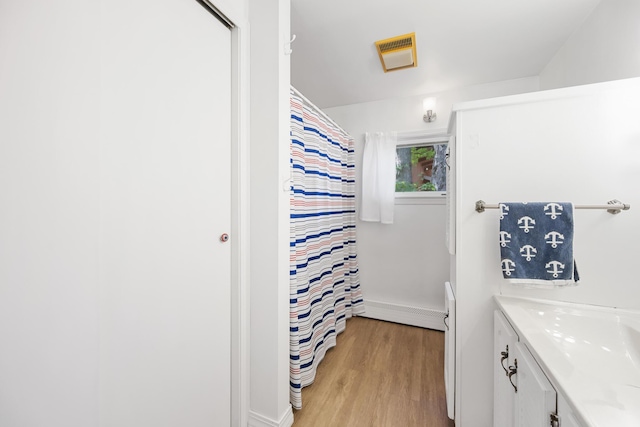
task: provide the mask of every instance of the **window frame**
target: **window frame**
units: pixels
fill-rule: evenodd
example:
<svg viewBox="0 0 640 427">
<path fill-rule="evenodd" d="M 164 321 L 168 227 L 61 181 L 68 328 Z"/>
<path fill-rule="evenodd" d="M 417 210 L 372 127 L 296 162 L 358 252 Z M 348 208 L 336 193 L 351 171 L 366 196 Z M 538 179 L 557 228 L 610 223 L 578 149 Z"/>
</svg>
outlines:
<svg viewBox="0 0 640 427">
<path fill-rule="evenodd" d="M 430 146 L 442 144 L 449 144 L 450 136 L 444 129 L 432 132 L 410 132 L 398 133 L 398 138 L 396 148 L 401 148 L 421 146 Z M 447 191 L 414 191 L 410 192 L 394 192 L 395 204 L 444 204 L 445 202 Z"/>
</svg>

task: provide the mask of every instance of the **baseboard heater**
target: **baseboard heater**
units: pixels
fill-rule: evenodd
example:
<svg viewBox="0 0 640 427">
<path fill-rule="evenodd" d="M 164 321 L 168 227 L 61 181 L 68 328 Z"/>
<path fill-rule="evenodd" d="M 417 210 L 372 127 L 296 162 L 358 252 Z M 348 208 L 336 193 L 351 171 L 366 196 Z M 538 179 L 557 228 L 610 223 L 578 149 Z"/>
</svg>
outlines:
<svg viewBox="0 0 640 427">
<path fill-rule="evenodd" d="M 365 308 L 365 313 L 358 316 L 380 320 L 389 321 L 397 323 L 443 331 L 445 328 L 444 320 L 445 312 L 441 310 L 409 306 L 375 301 L 365 300 L 364 304 Z"/>
</svg>

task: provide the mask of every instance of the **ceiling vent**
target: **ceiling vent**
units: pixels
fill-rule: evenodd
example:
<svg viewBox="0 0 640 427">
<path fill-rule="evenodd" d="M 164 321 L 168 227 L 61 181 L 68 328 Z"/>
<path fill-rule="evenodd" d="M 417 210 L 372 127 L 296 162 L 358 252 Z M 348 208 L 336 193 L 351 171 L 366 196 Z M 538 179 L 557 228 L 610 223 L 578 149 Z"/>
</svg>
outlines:
<svg viewBox="0 0 640 427">
<path fill-rule="evenodd" d="M 417 59 L 416 50 L 415 33 L 412 33 L 404 35 L 378 41 L 374 42 L 376 46 L 384 72 L 392 71 L 406 68 L 417 67 Z"/>
</svg>

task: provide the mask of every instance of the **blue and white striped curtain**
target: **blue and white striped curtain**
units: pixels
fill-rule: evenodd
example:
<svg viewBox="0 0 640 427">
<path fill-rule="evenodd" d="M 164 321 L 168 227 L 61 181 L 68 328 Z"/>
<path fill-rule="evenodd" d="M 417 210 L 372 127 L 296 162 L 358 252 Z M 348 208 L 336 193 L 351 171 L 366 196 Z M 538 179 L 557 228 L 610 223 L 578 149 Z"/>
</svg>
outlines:
<svg viewBox="0 0 640 427">
<path fill-rule="evenodd" d="M 336 345 L 336 335 L 345 329 L 347 318 L 365 312 L 360 287 L 356 252 L 354 143 L 351 137 L 328 121 L 312 106 L 308 105 L 292 91 L 291 96 L 291 191 L 290 214 L 291 221 L 290 256 L 290 335 L 290 379 L 291 403 L 296 410 L 302 407 L 301 389 L 314 381 L 317 367 L 328 349 Z"/>
</svg>

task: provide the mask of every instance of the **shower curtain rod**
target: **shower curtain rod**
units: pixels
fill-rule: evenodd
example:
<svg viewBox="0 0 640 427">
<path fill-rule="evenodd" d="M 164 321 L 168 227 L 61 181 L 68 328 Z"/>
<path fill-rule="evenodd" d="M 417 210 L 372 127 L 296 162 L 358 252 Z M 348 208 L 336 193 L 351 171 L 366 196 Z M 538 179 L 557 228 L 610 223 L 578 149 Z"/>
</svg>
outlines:
<svg viewBox="0 0 640 427">
<path fill-rule="evenodd" d="M 294 87 L 290 85 L 291 90 L 304 101 L 307 105 L 311 107 L 315 110 L 324 118 L 346 135 L 350 137 L 350 135 L 339 125 L 318 107 L 307 98 L 299 91 Z"/>
</svg>

